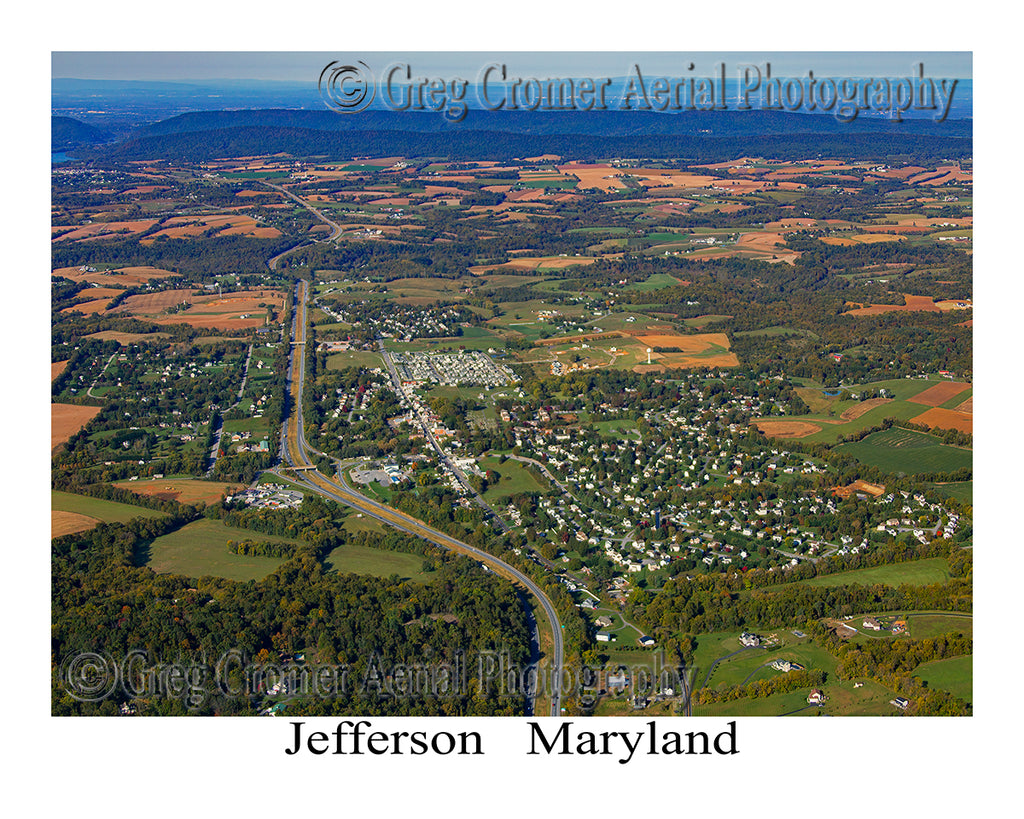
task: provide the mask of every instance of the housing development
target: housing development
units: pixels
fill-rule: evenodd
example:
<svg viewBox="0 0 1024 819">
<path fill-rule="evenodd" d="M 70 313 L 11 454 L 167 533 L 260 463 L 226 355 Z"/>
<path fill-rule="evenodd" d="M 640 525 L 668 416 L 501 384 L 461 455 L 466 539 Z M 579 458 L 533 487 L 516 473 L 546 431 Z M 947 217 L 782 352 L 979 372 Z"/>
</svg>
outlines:
<svg viewBox="0 0 1024 819">
<path fill-rule="evenodd" d="M 341 131 L 332 112 L 244 111 L 186 114 L 103 138 L 84 134 L 52 172 L 52 434 L 53 714 L 712 716 L 814 714 L 899 716 L 972 714 L 973 173 L 969 122 L 911 123 L 899 133 L 876 121 L 845 132 L 749 113 L 724 119 L 740 136 L 707 137 L 704 118 L 664 136 L 659 120 L 607 118 L 608 135 L 587 124 L 575 149 L 538 112 L 535 127 L 492 134 L 401 131 Z M 118 657 L 144 647 L 150 664 L 187 656 L 216 679 L 219 656 L 241 656 L 238 675 L 190 700 L 135 686 L 88 686 L 70 670 L 86 651 Z M 379 684 L 311 691 L 307 683 L 324 667 Z M 470 686 L 438 689 L 436 669 L 465 669 Z M 55 135 L 89 127 L 56 117 Z M 631 151 L 625 134 L 650 126 Z"/>
</svg>

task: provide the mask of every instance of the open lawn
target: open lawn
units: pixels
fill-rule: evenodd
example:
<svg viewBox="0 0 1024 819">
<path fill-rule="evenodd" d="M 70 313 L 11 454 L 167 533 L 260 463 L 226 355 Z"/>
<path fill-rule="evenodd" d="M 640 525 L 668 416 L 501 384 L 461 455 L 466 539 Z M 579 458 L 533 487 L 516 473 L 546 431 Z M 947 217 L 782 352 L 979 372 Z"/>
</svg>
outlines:
<svg viewBox="0 0 1024 819">
<path fill-rule="evenodd" d="M 913 673 L 927 683 L 930 688 L 946 691 L 968 702 L 973 702 L 973 657 L 969 655 L 943 659 L 921 665 Z"/>
<path fill-rule="evenodd" d="M 350 544 L 337 547 L 328 554 L 324 561 L 325 567 L 338 573 L 366 574 L 381 577 L 396 575 L 401 578 L 418 582 L 429 582 L 433 575 L 422 571 L 423 557 L 407 553 L 382 550 L 360 545 Z"/>
<path fill-rule="evenodd" d="M 244 540 L 296 544 L 300 541 L 265 534 L 250 530 L 229 527 L 216 520 L 200 519 L 154 540 L 143 555 L 145 565 L 158 573 L 173 573 L 195 578 L 209 575 L 240 581 L 264 578 L 285 561 L 280 558 L 242 556 L 229 553 L 226 544 L 230 539 L 239 542 Z"/>
<path fill-rule="evenodd" d="M 892 587 L 896 587 L 902 584 L 925 585 L 944 582 L 949 579 L 949 568 L 946 558 L 927 558 L 921 560 L 862 569 L 817 577 L 801 582 L 808 586 L 828 587 L 852 584 L 867 585 L 881 584 Z"/>
</svg>

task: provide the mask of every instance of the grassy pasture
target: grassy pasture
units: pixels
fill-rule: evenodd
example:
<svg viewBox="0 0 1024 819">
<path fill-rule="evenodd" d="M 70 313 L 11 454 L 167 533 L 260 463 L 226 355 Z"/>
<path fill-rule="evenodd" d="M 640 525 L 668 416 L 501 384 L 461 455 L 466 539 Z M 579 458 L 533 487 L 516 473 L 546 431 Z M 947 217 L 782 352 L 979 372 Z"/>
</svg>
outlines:
<svg viewBox="0 0 1024 819">
<path fill-rule="evenodd" d="M 942 495 L 970 504 L 973 504 L 973 481 L 966 481 L 964 482 L 958 482 L 935 484 L 928 484 Z"/>
<path fill-rule="evenodd" d="M 76 532 L 89 530 L 101 522 L 126 522 L 134 518 L 143 517 L 151 518 L 164 516 L 161 512 L 132 505 L 58 491 L 51 491 L 51 536 L 55 537 Z"/>
<path fill-rule="evenodd" d="M 327 370 L 341 370 L 349 367 L 372 368 L 383 368 L 383 362 L 379 354 L 369 351 L 350 351 L 331 354 L 327 359 Z"/>
<path fill-rule="evenodd" d="M 417 555 L 400 552 L 382 550 L 355 544 L 349 544 L 334 548 L 324 560 L 325 567 L 329 570 L 339 573 L 365 574 L 380 577 L 389 577 L 393 575 L 418 582 L 429 582 L 431 575 L 422 571 L 423 558 Z"/>
<path fill-rule="evenodd" d="M 908 628 L 910 636 L 914 639 L 927 639 L 952 632 L 967 635 L 973 635 L 973 617 L 953 614 L 929 613 L 913 613 L 908 616 Z"/>
<path fill-rule="evenodd" d="M 805 585 L 820 587 L 828 587 L 853 584 L 866 585 L 880 584 L 892 587 L 896 587 L 902 584 L 923 585 L 944 582 L 950 578 L 948 563 L 945 558 L 927 558 L 921 560 L 862 569 L 817 577 L 800 582 Z"/>
<path fill-rule="evenodd" d="M 969 702 L 973 702 L 973 657 L 969 655 L 943 659 L 921 665 L 915 670 L 914 675 L 919 677 L 927 683 L 930 688 L 946 691 Z"/>
<path fill-rule="evenodd" d="M 944 445 L 934 436 L 894 427 L 888 430 L 873 433 L 860 441 L 841 445 L 837 449 L 854 457 L 861 462 L 895 473 L 914 474 L 926 472 L 949 472 L 965 467 L 972 467 L 973 453 L 969 450 Z"/>
<path fill-rule="evenodd" d="M 501 475 L 501 480 L 497 484 L 488 487 L 483 496 L 488 503 L 499 503 L 520 492 L 537 492 L 544 493 L 548 491 L 549 487 L 548 481 L 539 474 L 535 468 L 521 462 L 509 459 L 503 463 L 499 463 L 499 459 L 492 457 L 480 458 L 479 463 L 481 470 L 494 470 Z"/>
<path fill-rule="evenodd" d="M 173 573 L 195 578 L 208 575 L 239 581 L 263 579 L 285 561 L 280 558 L 235 555 L 227 551 L 227 540 L 243 541 L 248 540 L 295 544 L 300 541 L 227 526 L 218 520 L 201 519 L 188 524 L 175 531 L 155 539 L 147 550 L 145 565 L 158 573 Z"/>
</svg>

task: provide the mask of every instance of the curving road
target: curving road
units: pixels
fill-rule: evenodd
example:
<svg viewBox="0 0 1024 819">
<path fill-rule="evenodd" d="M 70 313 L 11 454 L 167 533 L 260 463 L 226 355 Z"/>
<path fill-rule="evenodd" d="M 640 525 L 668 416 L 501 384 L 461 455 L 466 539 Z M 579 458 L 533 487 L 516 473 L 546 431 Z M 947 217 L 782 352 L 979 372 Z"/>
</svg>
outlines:
<svg viewBox="0 0 1024 819">
<path fill-rule="evenodd" d="M 312 450 L 305 440 L 301 408 L 304 373 L 304 351 L 308 289 L 304 280 L 296 284 L 295 312 L 291 335 L 292 352 L 289 359 L 288 384 L 290 403 L 282 429 L 281 449 L 283 458 L 295 471 L 294 481 L 321 495 L 357 509 L 362 513 L 410 534 L 421 537 L 441 547 L 473 557 L 496 573 L 525 587 L 534 597 L 546 613 L 552 632 L 552 643 L 550 672 L 551 716 L 560 715 L 560 685 L 563 656 L 562 628 L 553 605 L 541 588 L 527 575 L 496 557 L 428 526 L 417 519 L 358 493 L 341 478 L 338 482 L 322 474 L 310 460 L 308 454 Z M 537 690 L 531 692 L 531 700 L 535 701 L 537 694 Z"/>
</svg>

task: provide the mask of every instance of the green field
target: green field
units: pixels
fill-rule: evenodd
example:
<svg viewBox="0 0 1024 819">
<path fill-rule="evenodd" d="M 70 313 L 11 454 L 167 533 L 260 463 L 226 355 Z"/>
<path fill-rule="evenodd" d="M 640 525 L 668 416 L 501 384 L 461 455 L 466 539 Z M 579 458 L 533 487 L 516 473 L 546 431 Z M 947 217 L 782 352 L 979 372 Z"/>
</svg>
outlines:
<svg viewBox="0 0 1024 819">
<path fill-rule="evenodd" d="M 973 504 L 973 481 L 966 481 L 964 482 L 958 482 L 928 485 L 942 495 L 969 504 Z"/>
<path fill-rule="evenodd" d="M 148 547 L 145 564 L 157 573 L 173 573 L 195 578 L 208 575 L 241 581 L 264 578 L 285 561 L 280 558 L 235 555 L 227 551 L 227 540 L 248 540 L 295 544 L 301 543 L 295 540 L 227 526 L 216 520 L 203 519 L 190 523 L 175 531 L 157 538 Z"/>
<path fill-rule="evenodd" d="M 423 558 L 409 553 L 382 550 L 360 545 L 351 544 L 337 547 L 328 554 L 324 561 L 326 569 L 339 573 L 349 573 L 388 577 L 396 574 L 399 578 L 428 583 L 432 575 L 422 571 Z"/>
<path fill-rule="evenodd" d="M 880 584 L 892 587 L 896 587 L 902 584 L 925 585 L 944 582 L 949 579 L 949 568 L 946 558 L 927 558 L 920 560 L 875 567 L 823 576 L 800 582 L 810 586 L 827 587 L 852 584 L 869 585 Z"/>
<path fill-rule="evenodd" d="M 240 172 L 221 172 L 220 176 L 225 179 L 238 180 L 282 179 L 289 177 L 287 171 L 244 171 Z"/>
<path fill-rule="evenodd" d="M 788 630 L 779 629 L 771 632 L 779 637 L 780 647 L 767 649 L 750 649 L 716 664 L 706 687 L 713 689 L 749 683 L 764 679 L 771 679 L 783 673 L 770 667 L 772 661 L 779 659 L 797 663 L 807 669 L 820 669 L 830 673 L 835 670 L 836 659 L 826 651 L 806 638 L 797 638 Z M 704 665 L 697 665 L 697 676 L 694 685 L 701 686 L 706 678 L 711 665 L 716 659 L 741 649 L 737 636 L 717 643 L 720 653 L 714 657 L 710 656 L 714 651 L 698 652 L 695 663 L 703 659 Z"/>
<path fill-rule="evenodd" d="M 894 427 L 870 434 L 861 441 L 839 445 L 836 450 L 851 456 L 864 463 L 892 473 L 908 475 L 931 472 L 950 472 L 963 468 L 971 468 L 973 461 L 973 451 L 942 444 L 938 438 L 924 433 Z"/>
<path fill-rule="evenodd" d="M 807 697 L 811 690 L 807 688 L 761 698 L 744 698 L 723 702 L 702 705 L 694 704 L 692 708 L 692 714 L 697 717 L 720 716 L 781 716 L 796 712 L 802 716 L 817 716 L 823 709 L 808 706 Z"/>
<path fill-rule="evenodd" d="M 871 680 L 838 681 L 831 677 L 822 688 L 826 699 L 823 707 L 809 707 L 806 699 L 812 689 L 806 688 L 762 698 L 743 698 L 727 702 L 692 706 L 693 716 L 780 716 L 784 715 L 803 716 L 831 715 L 836 716 L 884 716 L 899 713 L 889 702 L 896 694 Z M 860 687 L 854 688 L 854 683 L 860 683 Z"/>
<path fill-rule="evenodd" d="M 122 523 L 138 517 L 154 518 L 163 517 L 164 513 L 152 509 L 75 494 L 51 490 L 51 510 L 57 511 L 71 512 L 92 517 L 104 522 L 115 522 Z"/>
<path fill-rule="evenodd" d="M 383 368 L 383 362 L 379 354 L 369 351 L 350 351 L 334 353 L 327 357 L 327 370 L 339 370 L 351 367 L 368 368 Z"/>
<path fill-rule="evenodd" d="M 946 691 L 968 702 L 973 702 L 973 657 L 969 655 L 943 659 L 921 665 L 914 671 L 914 675 L 919 677 L 927 683 L 930 688 Z"/>
<path fill-rule="evenodd" d="M 908 616 L 908 628 L 910 636 L 915 639 L 928 639 L 952 632 L 973 636 L 973 617 L 954 614 L 913 613 Z"/>
<path fill-rule="evenodd" d="M 523 492 L 531 492 L 546 493 L 549 488 L 548 481 L 538 472 L 536 468 L 524 463 L 510 459 L 500 464 L 499 459 L 494 457 L 485 457 L 478 461 L 479 468 L 484 471 L 493 470 L 500 474 L 501 479 L 497 484 L 488 487 L 483 496 L 488 503 L 499 503 L 516 494 Z"/>
</svg>

